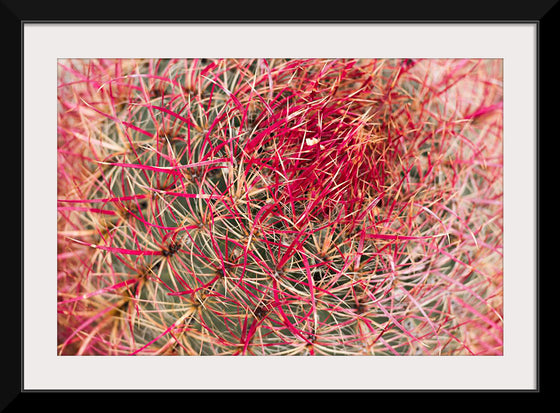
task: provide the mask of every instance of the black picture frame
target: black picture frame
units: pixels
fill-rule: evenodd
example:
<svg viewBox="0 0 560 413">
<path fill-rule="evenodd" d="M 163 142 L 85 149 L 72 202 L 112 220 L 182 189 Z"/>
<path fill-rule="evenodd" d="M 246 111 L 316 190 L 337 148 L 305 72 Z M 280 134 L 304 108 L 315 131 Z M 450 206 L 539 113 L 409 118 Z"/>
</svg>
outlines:
<svg viewBox="0 0 560 413">
<path fill-rule="evenodd" d="M 412 1 L 386 2 L 382 5 L 370 5 L 364 9 L 356 7 L 346 8 L 329 13 L 337 18 L 317 17 L 317 12 L 301 13 L 299 17 L 294 18 L 287 7 L 274 10 L 274 20 L 269 16 L 249 18 L 244 17 L 239 7 L 227 6 L 216 11 L 199 11 L 190 4 L 163 6 L 149 10 L 122 2 L 97 1 L 94 7 L 76 7 L 76 3 L 68 1 L 33 3 L 26 1 L 4 0 L 0 2 L 3 37 L 11 46 L 9 62 L 20 62 L 3 68 L 7 80 L 4 85 L 5 93 L 12 97 L 4 115 L 12 119 L 22 119 L 18 126 L 14 120 L 12 126 L 21 137 L 20 146 L 21 174 L 20 185 L 21 217 L 19 231 L 21 235 L 20 250 L 20 278 L 13 272 L 5 273 L 4 296 L 0 301 L 3 317 L 3 332 L 9 332 L 0 341 L 1 367 L 3 381 L 0 391 L 0 411 L 25 411 L 41 398 L 57 404 L 59 399 L 65 398 L 63 405 L 72 406 L 76 401 L 100 399 L 96 391 L 89 392 L 29 391 L 23 389 L 23 361 L 22 310 L 24 269 L 23 264 L 23 210 L 24 206 L 23 191 L 23 27 L 27 22 L 92 24 L 103 23 L 134 23 L 211 22 L 235 24 L 239 22 L 279 24 L 288 23 L 377 23 L 381 22 L 400 23 L 443 23 L 450 24 L 473 23 L 498 23 L 502 24 L 533 23 L 537 28 L 537 195 L 535 200 L 537 208 L 537 304 L 537 381 L 535 390 L 485 391 L 481 393 L 540 395 L 547 386 L 543 386 L 541 373 L 540 304 L 543 300 L 540 295 L 541 247 L 545 247 L 540 241 L 541 174 L 539 165 L 548 163 L 541 156 L 540 139 L 548 120 L 555 118 L 554 105 L 548 105 L 544 102 L 556 102 L 558 82 L 554 82 L 553 73 L 558 70 L 553 60 L 558 32 L 558 0 L 531 2 L 486 1 L 474 0 L 468 3 L 457 3 L 442 1 L 416 2 Z M 133 392 L 131 399 L 140 404 L 146 395 L 154 396 L 163 391 L 146 392 Z M 441 393 L 439 397 L 455 392 L 437 391 L 405 391 L 416 393 Z M 16 77 L 22 80 L 19 86 L 15 81 Z M 15 112 L 16 107 L 20 109 L 19 117 Z M 183 21 L 176 16 L 187 16 Z M 108 391 L 106 395 L 118 393 Z"/>
</svg>

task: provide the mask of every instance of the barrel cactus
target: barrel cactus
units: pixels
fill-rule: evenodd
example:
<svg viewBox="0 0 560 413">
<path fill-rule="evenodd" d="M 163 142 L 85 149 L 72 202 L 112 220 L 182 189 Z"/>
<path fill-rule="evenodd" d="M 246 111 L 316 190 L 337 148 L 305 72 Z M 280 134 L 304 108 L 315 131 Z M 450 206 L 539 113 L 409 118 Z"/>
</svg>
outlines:
<svg viewBox="0 0 560 413">
<path fill-rule="evenodd" d="M 502 77 L 500 60 L 420 59 L 60 59 L 58 77 L 58 355 L 501 355 L 502 351 Z"/>
</svg>

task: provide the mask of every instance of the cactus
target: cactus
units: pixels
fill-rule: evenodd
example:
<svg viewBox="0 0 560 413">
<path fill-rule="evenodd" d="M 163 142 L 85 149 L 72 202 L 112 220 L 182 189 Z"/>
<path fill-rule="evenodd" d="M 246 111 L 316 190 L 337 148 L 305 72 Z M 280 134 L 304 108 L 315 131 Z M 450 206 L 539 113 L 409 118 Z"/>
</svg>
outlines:
<svg viewBox="0 0 560 413">
<path fill-rule="evenodd" d="M 58 355 L 502 355 L 502 77 L 500 60 L 376 59 L 71 59 L 59 61 L 58 98 Z"/>
</svg>

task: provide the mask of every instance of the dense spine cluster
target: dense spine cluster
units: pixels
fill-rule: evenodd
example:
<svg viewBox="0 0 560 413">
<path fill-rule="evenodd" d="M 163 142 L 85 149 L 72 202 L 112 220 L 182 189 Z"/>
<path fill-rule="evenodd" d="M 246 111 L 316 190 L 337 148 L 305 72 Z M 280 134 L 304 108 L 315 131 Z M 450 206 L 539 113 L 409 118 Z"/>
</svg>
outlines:
<svg viewBox="0 0 560 413">
<path fill-rule="evenodd" d="M 500 60 L 326 59 L 233 59 L 105 60 L 60 60 L 58 95 L 58 310 L 59 354 L 128 355 L 502 355 L 502 77 Z"/>
</svg>

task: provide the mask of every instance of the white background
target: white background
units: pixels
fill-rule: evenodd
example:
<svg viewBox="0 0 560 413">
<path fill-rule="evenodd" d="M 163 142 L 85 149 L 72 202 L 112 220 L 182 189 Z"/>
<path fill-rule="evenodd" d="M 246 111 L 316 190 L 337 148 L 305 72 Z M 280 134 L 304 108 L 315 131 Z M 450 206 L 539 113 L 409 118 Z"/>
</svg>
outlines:
<svg viewBox="0 0 560 413">
<path fill-rule="evenodd" d="M 536 385 L 536 263 L 535 259 L 536 139 L 536 26 L 532 24 L 238 24 L 52 24 L 24 23 L 24 285 L 24 331 L 23 390 L 52 389 L 533 389 Z M 172 57 L 309 57 L 504 58 L 504 355 L 495 357 L 252 357 L 89 357 L 57 356 L 56 253 L 56 185 L 56 117 L 57 58 L 111 58 Z"/>
</svg>

